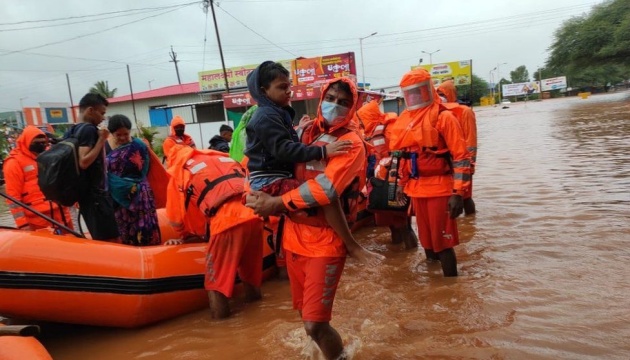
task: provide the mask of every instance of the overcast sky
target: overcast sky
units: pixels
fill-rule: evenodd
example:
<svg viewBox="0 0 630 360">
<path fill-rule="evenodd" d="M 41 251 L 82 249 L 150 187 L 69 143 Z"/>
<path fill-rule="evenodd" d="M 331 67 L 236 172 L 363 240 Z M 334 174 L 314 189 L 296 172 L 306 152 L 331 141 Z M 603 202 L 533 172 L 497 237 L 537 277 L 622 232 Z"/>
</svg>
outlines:
<svg viewBox="0 0 630 360">
<path fill-rule="evenodd" d="M 425 65 L 429 63 L 429 55 L 423 52 L 437 52 L 432 55 L 433 63 L 472 59 L 474 73 L 488 81 L 490 71 L 500 63 L 500 75 L 509 79 L 509 72 L 524 64 L 531 74 L 546 61 L 554 30 L 570 17 L 586 13 L 602 0 L 539 0 L 519 1 L 497 0 L 434 1 L 406 0 L 225 0 L 215 2 L 215 10 L 227 67 L 259 63 L 265 60 L 278 60 L 355 51 L 359 80 L 362 76 L 359 38 L 378 32 L 376 36 L 363 40 L 365 75 L 372 88 L 397 84 L 402 75 L 422 58 Z M 168 54 L 172 45 L 178 57 L 182 83 L 196 82 L 198 71 L 218 69 L 221 65 L 211 13 L 207 17 L 207 38 L 204 57 L 204 32 L 206 18 L 200 1 L 182 0 L 1 0 L 0 8 L 0 111 L 19 109 L 21 98 L 24 106 L 37 106 L 41 102 L 69 102 L 65 73 L 69 74 L 74 101 L 78 101 L 97 80 L 108 81 L 110 88 L 118 88 L 117 95 L 130 94 L 125 64 L 130 64 L 134 92 L 177 84 L 176 72 Z"/>
</svg>

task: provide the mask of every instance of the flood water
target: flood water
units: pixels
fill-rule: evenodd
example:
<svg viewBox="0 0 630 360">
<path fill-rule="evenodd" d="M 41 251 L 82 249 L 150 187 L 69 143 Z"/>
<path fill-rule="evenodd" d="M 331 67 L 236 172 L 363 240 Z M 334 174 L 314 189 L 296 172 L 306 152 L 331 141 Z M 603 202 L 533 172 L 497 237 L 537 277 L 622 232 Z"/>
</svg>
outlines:
<svg viewBox="0 0 630 360">
<path fill-rule="evenodd" d="M 478 214 L 459 219 L 461 245 L 456 248 L 461 276 L 454 279 L 443 279 L 439 265 L 426 263 L 422 251 L 408 251 L 389 244 L 389 231 L 373 228 L 360 230 L 358 241 L 388 257 L 382 267 L 369 270 L 349 260 L 338 290 L 332 324 L 342 336 L 353 359 L 630 359 L 630 92 L 593 96 L 587 99 L 572 98 L 513 104 L 507 109 L 496 107 L 477 108 L 479 149 L 474 191 Z M 288 283 L 275 280 L 263 284 L 264 300 L 257 304 L 233 304 L 237 314 L 225 321 L 213 321 L 205 310 L 142 329 L 125 330 L 67 326 L 48 329 L 42 341 L 56 360 L 143 359 L 292 359 L 319 358 L 304 334 L 297 312 L 292 311 Z"/>
</svg>

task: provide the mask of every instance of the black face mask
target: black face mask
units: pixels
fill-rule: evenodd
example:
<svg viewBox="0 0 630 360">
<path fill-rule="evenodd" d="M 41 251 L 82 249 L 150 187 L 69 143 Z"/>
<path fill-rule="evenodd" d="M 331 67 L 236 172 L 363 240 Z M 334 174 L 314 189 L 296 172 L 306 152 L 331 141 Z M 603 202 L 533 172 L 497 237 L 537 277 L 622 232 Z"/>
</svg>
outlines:
<svg viewBox="0 0 630 360">
<path fill-rule="evenodd" d="M 36 142 L 37 143 L 32 143 L 29 147 L 29 151 L 33 152 L 31 153 L 39 154 L 45 151 L 47 146 L 46 143 Z"/>
<path fill-rule="evenodd" d="M 180 137 L 184 135 L 184 130 L 186 129 L 175 129 L 175 132 L 176 136 L 180 136 Z"/>
</svg>

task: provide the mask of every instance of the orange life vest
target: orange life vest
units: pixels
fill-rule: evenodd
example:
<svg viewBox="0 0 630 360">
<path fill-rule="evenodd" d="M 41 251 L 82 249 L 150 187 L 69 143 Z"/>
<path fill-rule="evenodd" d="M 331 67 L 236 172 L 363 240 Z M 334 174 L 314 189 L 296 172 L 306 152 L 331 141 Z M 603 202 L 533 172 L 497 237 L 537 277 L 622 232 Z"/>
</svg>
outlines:
<svg viewBox="0 0 630 360">
<path fill-rule="evenodd" d="M 358 210 L 359 199 L 362 195 L 360 191 L 361 187 L 360 177 L 358 175 L 354 180 L 344 191 L 339 198 L 347 220 L 350 226 L 354 221 L 355 223 Z M 315 160 L 305 163 L 297 163 L 295 169 L 295 178 L 301 181 L 306 181 L 312 179 L 325 172 L 327 164 L 326 159 Z M 328 226 L 322 212 L 316 208 L 305 211 L 295 212 L 291 214 L 291 218 L 294 222 L 301 223 L 313 226 Z M 337 141 L 337 139 L 350 131 L 345 128 L 341 128 L 331 133 L 324 133 L 319 136 L 309 145 L 320 146 L 325 146 L 333 142 Z"/>
<path fill-rule="evenodd" d="M 387 156 L 389 149 L 389 145 L 385 135 L 386 124 L 379 124 L 374 127 L 372 134 L 366 137 L 366 141 L 372 146 L 373 153 L 377 158 L 379 160 Z"/>
<path fill-rule="evenodd" d="M 192 156 L 186 163 L 185 168 L 191 175 L 187 188 L 185 190 L 185 208 L 187 209 L 192 201 L 199 210 L 209 217 L 215 215 L 219 207 L 232 197 L 242 195 L 244 188 L 245 171 L 239 163 L 229 157 L 207 156 L 200 154 Z"/>
</svg>

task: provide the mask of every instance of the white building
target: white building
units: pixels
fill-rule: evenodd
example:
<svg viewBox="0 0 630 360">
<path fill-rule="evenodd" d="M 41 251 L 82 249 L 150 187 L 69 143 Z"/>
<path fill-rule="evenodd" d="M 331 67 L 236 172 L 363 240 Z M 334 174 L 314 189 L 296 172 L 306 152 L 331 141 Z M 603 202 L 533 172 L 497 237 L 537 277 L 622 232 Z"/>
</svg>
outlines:
<svg viewBox="0 0 630 360">
<path fill-rule="evenodd" d="M 198 148 L 207 148 L 209 139 L 218 134 L 220 125 L 227 124 L 233 126 L 232 122 L 227 120 L 222 98 L 223 92 L 200 92 L 199 83 L 195 82 L 179 85 L 174 85 L 133 94 L 133 102 L 131 94 L 108 99 L 109 103 L 107 115 L 123 114 L 131 119 L 133 128 L 136 128 L 135 118 L 139 126 L 158 128 L 159 133 L 158 137 L 164 138 L 168 135 L 171 119 L 175 116 L 180 116 L 186 122 L 186 133 L 192 136 Z"/>
</svg>

